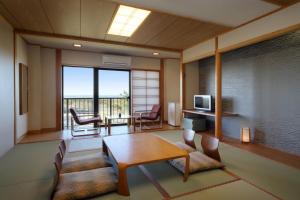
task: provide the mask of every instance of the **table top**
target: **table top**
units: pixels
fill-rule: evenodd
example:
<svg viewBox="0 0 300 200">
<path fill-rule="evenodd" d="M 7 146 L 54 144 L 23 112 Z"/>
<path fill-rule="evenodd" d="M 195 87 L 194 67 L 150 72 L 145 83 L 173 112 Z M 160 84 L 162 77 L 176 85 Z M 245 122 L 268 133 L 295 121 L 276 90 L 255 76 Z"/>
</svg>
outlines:
<svg viewBox="0 0 300 200">
<path fill-rule="evenodd" d="M 173 159 L 181 157 L 185 157 L 189 155 L 186 151 L 179 148 L 175 145 L 159 137 L 149 133 L 135 133 L 137 134 L 119 135 L 102 138 L 104 142 L 112 154 L 117 163 L 129 166 L 147 163 L 164 160 Z"/>
<path fill-rule="evenodd" d="M 114 115 L 110 116 L 104 116 L 108 119 L 129 119 L 133 117 L 130 115 L 121 115 L 119 118 L 119 115 Z"/>
</svg>

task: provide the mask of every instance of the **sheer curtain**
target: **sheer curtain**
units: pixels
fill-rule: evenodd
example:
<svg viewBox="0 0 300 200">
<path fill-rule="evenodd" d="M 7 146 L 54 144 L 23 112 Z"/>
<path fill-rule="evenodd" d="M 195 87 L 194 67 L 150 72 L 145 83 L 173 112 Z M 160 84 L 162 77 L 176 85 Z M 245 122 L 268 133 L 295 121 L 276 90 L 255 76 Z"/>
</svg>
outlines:
<svg viewBox="0 0 300 200">
<path fill-rule="evenodd" d="M 160 91 L 159 84 L 159 72 L 155 71 L 154 71 L 132 70 L 132 76 L 131 74 L 132 82 L 132 109 L 133 113 L 137 111 L 140 111 L 151 110 L 153 105 L 155 104 L 159 104 L 159 95 Z"/>
</svg>

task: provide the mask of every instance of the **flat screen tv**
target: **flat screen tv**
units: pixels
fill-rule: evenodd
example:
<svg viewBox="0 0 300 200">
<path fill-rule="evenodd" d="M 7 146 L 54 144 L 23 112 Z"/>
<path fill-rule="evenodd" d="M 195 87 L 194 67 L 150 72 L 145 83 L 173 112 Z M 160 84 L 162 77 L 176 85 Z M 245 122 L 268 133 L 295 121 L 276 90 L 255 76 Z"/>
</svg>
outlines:
<svg viewBox="0 0 300 200">
<path fill-rule="evenodd" d="M 212 96 L 210 95 L 194 95 L 194 109 L 206 111 L 212 111 Z"/>
</svg>

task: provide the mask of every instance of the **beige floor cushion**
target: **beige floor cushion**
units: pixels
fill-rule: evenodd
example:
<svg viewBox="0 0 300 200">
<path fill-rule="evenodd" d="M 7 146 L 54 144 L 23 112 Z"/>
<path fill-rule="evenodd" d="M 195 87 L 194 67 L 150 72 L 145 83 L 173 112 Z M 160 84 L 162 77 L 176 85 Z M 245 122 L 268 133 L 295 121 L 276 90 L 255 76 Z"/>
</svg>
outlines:
<svg viewBox="0 0 300 200">
<path fill-rule="evenodd" d="M 112 167 L 103 168 L 71 173 L 61 174 L 60 177 L 59 182 L 55 190 L 54 196 L 53 200 L 76 200 L 89 198 L 117 190 L 117 178 L 114 172 Z"/>
<path fill-rule="evenodd" d="M 175 142 L 174 144 L 181 149 L 188 151 L 189 153 L 192 152 L 193 152 L 197 150 L 188 145 L 182 142 Z"/>
<path fill-rule="evenodd" d="M 212 169 L 221 168 L 225 166 L 221 163 L 207 156 L 201 152 L 197 151 L 189 153 L 190 157 L 190 161 L 189 170 L 190 173 L 195 173 L 195 172 L 207 170 Z M 181 172 L 184 173 L 186 159 L 184 158 L 180 158 L 172 160 L 169 161 L 171 165 L 172 165 L 176 168 Z"/>
<path fill-rule="evenodd" d="M 95 153 L 97 154 L 92 154 L 80 156 L 72 157 L 65 157 L 63 160 L 63 164 L 61 173 L 65 173 L 76 172 L 80 171 L 93 169 L 106 167 L 110 167 L 111 165 L 110 161 L 108 160 L 107 156 L 102 153 Z"/>
</svg>

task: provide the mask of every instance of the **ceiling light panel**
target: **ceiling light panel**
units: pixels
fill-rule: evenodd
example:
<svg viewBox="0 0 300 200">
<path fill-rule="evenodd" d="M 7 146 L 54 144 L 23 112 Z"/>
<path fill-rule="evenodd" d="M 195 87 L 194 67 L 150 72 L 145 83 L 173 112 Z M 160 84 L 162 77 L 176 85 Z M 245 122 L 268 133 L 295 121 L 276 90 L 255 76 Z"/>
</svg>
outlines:
<svg viewBox="0 0 300 200">
<path fill-rule="evenodd" d="M 147 17 L 151 12 L 151 11 L 140 9 L 122 5 L 120 5 L 111 25 L 109 29 L 108 34 L 121 36 L 130 37 L 140 25 Z"/>
</svg>

